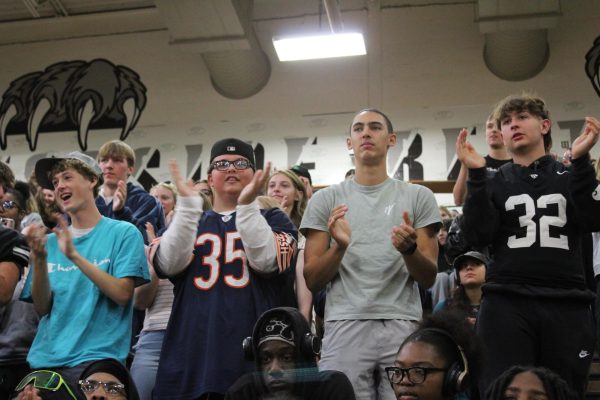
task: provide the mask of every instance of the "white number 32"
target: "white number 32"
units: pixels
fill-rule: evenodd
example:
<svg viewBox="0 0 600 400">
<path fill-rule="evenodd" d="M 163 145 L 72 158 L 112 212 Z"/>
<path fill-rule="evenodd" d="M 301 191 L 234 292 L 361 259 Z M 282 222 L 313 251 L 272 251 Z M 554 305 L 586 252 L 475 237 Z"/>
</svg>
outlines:
<svg viewBox="0 0 600 400">
<path fill-rule="evenodd" d="M 537 209 L 546 208 L 552 204 L 557 204 L 558 215 L 554 216 L 544 215 L 539 218 L 540 247 L 548 247 L 557 248 L 569 250 L 567 235 L 560 235 L 557 237 L 550 236 L 550 226 L 559 227 L 563 227 L 567 224 L 566 209 L 566 199 L 561 193 L 541 196 L 537 201 Z M 524 237 L 510 236 L 507 243 L 508 247 L 513 248 L 531 247 L 536 241 L 537 237 L 537 227 L 533 219 L 536 213 L 534 201 L 527 193 L 509 197 L 505 204 L 506 211 L 511 211 L 515 209 L 515 206 L 523 204 L 525 207 L 525 214 L 519 217 L 519 223 L 522 228 L 526 228 L 526 234 Z"/>
</svg>

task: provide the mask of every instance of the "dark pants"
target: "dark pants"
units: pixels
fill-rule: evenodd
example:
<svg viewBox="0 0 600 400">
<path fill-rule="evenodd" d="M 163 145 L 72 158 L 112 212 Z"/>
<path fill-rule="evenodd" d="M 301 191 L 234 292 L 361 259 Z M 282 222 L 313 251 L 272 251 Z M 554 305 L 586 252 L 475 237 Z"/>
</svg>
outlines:
<svg viewBox="0 0 600 400">
<path fill-rule="evenodd" d="M 200 397 L 200 400 L 222 400 L 224 399 L 224 395 L 216 393 L 206 393 Z"/>
<path fill-rule="evenodd" d="M 600 277 L 596 277 L 596 288 L 595 311 L 596 343 L 596 348 L 599 353 L 600 351 Z"/>
<path fill-rule="evenodd" d="M 0 400 L 9 399 L 13 391 L 20 381 L 31 371 L 27 363 L 22 363 L 20 364 L 4 365 L 0 366 Z"/>
<path fill-rule="evenodd" d="M 503 372 L 513 365 L 532 366 L 542 366 L 552 370 L 558 374 L 579 394 L 579 398 L 584 398 L 589 370 L 594 350 L 594 321 L 590 305 L 565 299 L 535 298 L 508 293 L 486 293 L 481 304 L 476 327 L 478 335 L 483 339 L 485 346 L 485 368 L 480 386 L 480 392 L 483 399 L 486 388 Z"/>
</svg>

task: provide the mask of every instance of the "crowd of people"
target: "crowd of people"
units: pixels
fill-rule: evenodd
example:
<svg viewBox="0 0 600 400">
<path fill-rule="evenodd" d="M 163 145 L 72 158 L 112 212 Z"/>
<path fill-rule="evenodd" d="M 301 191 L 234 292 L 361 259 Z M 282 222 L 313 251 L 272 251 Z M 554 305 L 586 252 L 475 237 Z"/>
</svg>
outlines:
<svg viewBox="0 0 600 400">
<path fill-rule="evenodd" d="M 0 166 L 0 399 L 403 399 L 443 400 L 450 399 L 583 399 L 596 343 L 594 302 L 600 265 L 600 167 L 589 156 L 599 137 L 600 123 L 590 116 L 562 162 L 551 154 L 551 118 L 543 99 L 524 93 L 501 100 L 486 121 L 487 156 L 479 155 L 462 130 L 455 146 L 462 167 L 454 189 L 455 203 L 464 206 L 460 214 L 439 207 L 430 189 L 388 177 L 386 155 L 397 139 L 390 119 L 378 109 L 365 109 L 354 115 L 345 145 L 354 153 L 354 167 L 339 184 L 314 190 L 309 170 L 299 164 L 288 169 L 257 168 L 253 147 L 238 138 L 225 138 L 212 145 L 207 180 L 186 182 L 176 161 L 169 162 L 171 181 L 158 183 L 147 192 L 129 180 L 134 171 L 135 155 L 130 146 L 119 140 L 104 143 L 95 159 L 77 151 L 38 160 L 28 183 L 18 181 L 7 163 Z"/>
</svg>

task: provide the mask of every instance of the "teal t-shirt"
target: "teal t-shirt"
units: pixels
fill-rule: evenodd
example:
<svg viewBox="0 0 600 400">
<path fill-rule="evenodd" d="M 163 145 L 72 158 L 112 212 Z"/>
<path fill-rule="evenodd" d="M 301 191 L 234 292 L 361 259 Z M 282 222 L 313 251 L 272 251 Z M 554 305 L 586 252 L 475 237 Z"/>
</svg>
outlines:
<svg viewBox="0 0 600 400">
<path fill-rule="evenodd" d="M 110 299 L 70 260 L 60 251 L 56 235 L 50 234 L 46 243 L 48 273 L 53 300 L 50 312 L 40 320 L 38 330 L 27 359 L 32 369 L 61 366 L 72 367 L 87 361 L 108 358 L 113 358 L 124 362 L 128 354 L 130 343 L 133 299 L 125 306 L 121 306 Z M 149 279 L 142 236 L 136 227 L 130 223 L 102 217 L 92 231 L 73 240 L 77 251 L 90 262 L 109 274 L 117 278 L 132 277 L 139 284 Z M 21 300 L 31 301 L 32 268 L 22 293 Z"/>
</svg>

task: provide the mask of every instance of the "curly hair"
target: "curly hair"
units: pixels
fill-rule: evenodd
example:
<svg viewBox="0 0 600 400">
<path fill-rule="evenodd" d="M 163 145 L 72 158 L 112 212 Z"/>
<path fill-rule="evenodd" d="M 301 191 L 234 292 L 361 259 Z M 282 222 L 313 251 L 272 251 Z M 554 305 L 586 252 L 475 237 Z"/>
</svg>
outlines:
<svg viewBox="0 0 600 400">
<path fill-rule="evenodd" d="M 447 367 L 458 362 L 464 368 L 462 357 L 463 353 L 468 365 L 468 373 L 464 386 L 465 390 L 470 389 L 472 393 L 477 393 L 480 374 L 483 368 L 483 345 L 480 338 L 476 336 L 472 327 L 466 320 L 463 314 L 453 310 L 444 310 L 424 318 L 417 330 L 407 337 L 399 348 L 398 354 L 406 344 L 413 342 L 422 342 L 433 346 L 441 357 L 446 361 Z M 441 335 L 438 331 L 444 331 L 447 335 Z"/>
<path fill-rule="evenodd" d="M 525 372 L 529 372 L 534 374 L 539 378 L 543 385 L 549 400 L 577 400 L 578 396 L 559 375 L 548 369 L 541 367 L 537 367 L 513 366 L 500 375 L 488 388 L 485 395 L 485 400 L 501 400 L 505 398 L 504 394 L 516 375 Z"/>
</svg>

